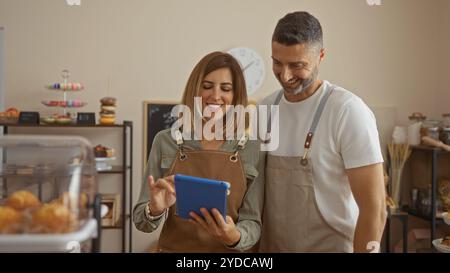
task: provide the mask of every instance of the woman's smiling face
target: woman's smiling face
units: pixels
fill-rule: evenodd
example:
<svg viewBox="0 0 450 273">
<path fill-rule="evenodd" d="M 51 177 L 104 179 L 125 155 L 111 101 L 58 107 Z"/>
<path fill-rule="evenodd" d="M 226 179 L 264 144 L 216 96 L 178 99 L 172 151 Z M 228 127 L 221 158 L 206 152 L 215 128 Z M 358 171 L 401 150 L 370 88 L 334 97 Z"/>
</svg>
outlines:
<svg viewBox="0 0 450 273">
<path fill-rule="evenodd" d="M 221 68 L 211 72 L 205 76 L 201 84 L 200 91 L 200 95 L 202 99 L 202 113 L 208 106 L 213 114 L 219 107 L 222 111 L 222 116 L 226 110 L 226 105 L 232 105 L 233 101 L 234 94 L 233 85 L 233 79 L 231 71 L 229 68 Z"/>
</svg>

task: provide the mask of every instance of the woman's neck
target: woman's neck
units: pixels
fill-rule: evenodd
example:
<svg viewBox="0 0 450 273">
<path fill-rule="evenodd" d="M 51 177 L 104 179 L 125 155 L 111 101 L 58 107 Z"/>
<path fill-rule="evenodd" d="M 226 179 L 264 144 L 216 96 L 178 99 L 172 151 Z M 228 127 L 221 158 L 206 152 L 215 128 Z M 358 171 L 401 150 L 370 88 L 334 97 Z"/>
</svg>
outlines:
<svg viewBox="0 0 450 273">
<path fill-rule="evenodd" d="M 225 141 L 223 140 L 216 140 L 214 137 L 212 140 L 208 140 L 206 139 L 204 134 L 203 135 L 202 133 L 202 138 L 200 141 L 201 146 L 203 150 L 219 150 L 222 145 Z M 211 129 L 211 133 L 215 136 L 215 127 L 214 125 Z M 201 128 L 204 128 L 206 122 L 204 120 L 203 122 L 203 127 Z M 202 129 L 203 134 L 204 133 L 203 131 Z"/>
<path fill-rule="evenodd" d="M 200 142 L 201 145 L 203 150 L 219 150 L 222 145 L 225 141 L 223 140 L 208 140 L 204 139 L 200 140 Z"/>
</svg>

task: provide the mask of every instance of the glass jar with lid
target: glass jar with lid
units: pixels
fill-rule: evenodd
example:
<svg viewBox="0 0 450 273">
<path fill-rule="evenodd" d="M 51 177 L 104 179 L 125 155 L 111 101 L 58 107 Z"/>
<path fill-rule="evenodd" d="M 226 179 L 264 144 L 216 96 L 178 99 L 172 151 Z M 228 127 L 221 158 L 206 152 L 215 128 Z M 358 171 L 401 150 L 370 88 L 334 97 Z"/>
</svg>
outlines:
<svg viewBox="0 0 450 273">
<path fill-rule="evenodd" d="M 443 120 L 444 118 L 443 125 L 445 127 L 450 127 L 450 113 L 446 113 L 442 114 Z"/>
<path fill-rule="evenodd" d="M 426 115 L 425 117 L 422 113 L 418 112 L 415 112 L 413 113 L 408 117 L 411 122 L 411 123 L 422 122 L 426 120 Z"/>
<path fill-rule="evenodd" d="M 425 120 L 422 125 L 421 132 L 421 137 L 426 136 L 427 136 L 439 141 L 440 135 L 440 131 L 441 121 L 437 120 Z"/>
<path fill-rule="evenodd" d="M 416 112 L 409 116 L 410 123 L 408 127 L 408 144 L 411 145 L 419 145 L 421 141 L 421 131 L 422 123 L 426 118 L 422 113 Z"/>
<path fill-rule="evenodd" d="M 450 125 L 449 127 L 445 127 L 443 128 L 441 136 L 442 136 L 441 139 L 445 144 L 450 145 Z"/>
</svg>

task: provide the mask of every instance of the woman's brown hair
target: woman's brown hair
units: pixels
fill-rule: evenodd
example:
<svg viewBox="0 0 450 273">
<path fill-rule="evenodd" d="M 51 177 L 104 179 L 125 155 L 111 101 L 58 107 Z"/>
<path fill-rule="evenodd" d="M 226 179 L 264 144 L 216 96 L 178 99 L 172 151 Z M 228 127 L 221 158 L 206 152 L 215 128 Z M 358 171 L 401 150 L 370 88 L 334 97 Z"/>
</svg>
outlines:
<svg viewBox="0 0 450 273">
<path fill-rule="evenodd" d="M 216 51 L 208 54 L 198 62 L 191 73 L 186 85 L 182 99 L 182 103 L 190 108 L 192 115 L 194 114 L 195 109 L 194 98 L 200 96 L 200 89 L 205 76 L 214 71 L 223 68 L 229 68 L 232 74 L 233 88 L 233 99 L 232 103 L 234 106 L 241 105 L 245 108 L 248 104 L 246 85 L 244 75 L 239 63 L 231 54 Z M 192 116 L 192 121 L 194 120 Z"/>
<path fill-rule="evenodd" d="M 242 105 L 246 107 L 248 103 L 245 80 L 242 70 L 238 62 L 234 57 L 227 53 L 217 52 L 212 52 L 201 59 L 196 65 L 191 73 L 185 88 L 182 100 L 182 104 L 187 105 L 193 113 L 194 109 L 194 97 L 200 96 L 200 91 L 202 82 L 206 75 L 216 70 L 223 68 L 229 68 L 232 74 L 234 98 L 233 99 L 233 105 Z"/>
</svg>

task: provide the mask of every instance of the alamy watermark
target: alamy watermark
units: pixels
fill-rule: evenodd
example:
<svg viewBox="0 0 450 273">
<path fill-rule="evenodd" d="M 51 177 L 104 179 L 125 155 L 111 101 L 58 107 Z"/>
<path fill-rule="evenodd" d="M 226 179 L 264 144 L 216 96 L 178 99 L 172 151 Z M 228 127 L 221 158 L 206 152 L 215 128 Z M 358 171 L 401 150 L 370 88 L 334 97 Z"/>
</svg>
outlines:
<svg viewBox="0 0 450 273">
<path fill-rule="evenodd" d="M 248 105 L 244 107 L 243 105 L 226 105 L 224 110 L 220 107 L 211 107 L 207 105 L 202 107 L 202 97 L 194 97 L 194 113 L 191 112 L 191 108 L 185 105 L 180 104 L 172 108 L 171 115 L 173 117 L 178 118 L 171 127 L 172 138 L 176 140 L 176 131 L 182 131 L 183 140 L 240 140 L 246 133 L 249 140 L 261 140 L 261 151 L 272 151 L 278 148 L 279 140 L 279 105 L 257 105 Z"/>
<path fill-rule="evenodd" d="M 370 241 L 366 246 L 366 250 L 370 251 L 368 252 L 371 253 L 380 253 L 380 242 L 376 241 Z"/>
<path fill-rule="evenodd" d="M 366 3 L 371 6 L 380 6 L 382 5 L 382 1 L 380 0 L 366 0 Z"/>
<path fill-rule="evenodd" d="M 81 0 L 66 0 L 66 4 L 70 6 L 81 6 Z"/>
</svg>

